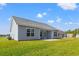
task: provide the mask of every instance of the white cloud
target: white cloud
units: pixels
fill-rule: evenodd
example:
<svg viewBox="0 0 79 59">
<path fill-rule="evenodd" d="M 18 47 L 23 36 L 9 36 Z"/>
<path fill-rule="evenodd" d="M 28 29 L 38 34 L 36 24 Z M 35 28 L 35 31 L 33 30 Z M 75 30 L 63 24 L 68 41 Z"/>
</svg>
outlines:
<svg viewBox="0 0 79 59">
<path fill-rule="evenodd" d="M 75 10 L 77 8 L 77 4 L 75 3 L 58 3 L 57 5 L 61 7 L 62 9 L 67 10 Z"/>
<path fill-rule="evenodd" d="M 7 19 L 10 21 L 11 21 L 11 18 Z"/>
<path fill-rule="evenodd" d="M 77 25 L 79 25 L 79 23 L 74 23 Z"/>
<path fill-rule="evenodd" d="M 53 21 L 55 20 L 48 20 L 48 24 L 59 23 L 60 23 L 62 19 L 58 17 L 57 16 L 57 20 Z"/>
<path fill-rule="evenodd" d="M 70 22 L 66 22 L 63 24 L 68 25 L 76 25 L 76 23 Z"/>
<path fill-rule="evenodd" d="M 38 13 L 37 16 L 39 18 L 41 18 L 47 15 L 47 13 L 45 12 L 41 13 Z"/>
<path fill-rule="evenodd" d="M 4 3 L 0 3 L 0 6 L 6 6 L 8 4 Z"/>
<path fill-rule="evenodd" d="M 56 22 L 59 23 L 60 23 L 62 19 L 59 17 L 58 16 Z"/>
<path fill-rule="evenodd" d="M 54 20 L 48 20 L 48 24 L 50 24 L 54 23 Z"/>
<path fill-rule="evenodd" d="M 70 26 L 71 25 L 75 23 L 69 22 Z"/>
<path fill-rule="evenodd" d="M 0 10 L 2 10 L 4 6 L 8 5 L 5 3 L 0 3 Z"/>
<path fill-rule="evenodd" d="M 66 25 L 68 25 L 68 23 L 63 23 Z"/>
<path fill-rule="evenodd" d="M 43 15 L 39 13 L 38 12 L 37 17 L 42 18 L 43 16 Z"/>
<path fill-rule="evenodd" d="M 44 16 L 48 14 L 45 12 L 43 12 L 42 15 L 44 15 Z"/>
</svg>

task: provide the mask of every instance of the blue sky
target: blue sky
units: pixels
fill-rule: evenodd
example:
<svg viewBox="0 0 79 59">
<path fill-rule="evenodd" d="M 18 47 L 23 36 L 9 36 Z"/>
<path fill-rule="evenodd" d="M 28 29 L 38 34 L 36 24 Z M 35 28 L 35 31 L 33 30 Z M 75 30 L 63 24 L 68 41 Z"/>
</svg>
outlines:
<svg viewBox="0 0 79 59">
<path fill-rule="evenodd" d="M 4 34 L 9 33 L 10 25 L 10 21 L 12 20 L 8 19 L 12 16 L 17 16 L 29 19 L 40 22 L 45 23 L 57 28 L 62 30 L 65 31 L 69 29 L 72 29 L 79 28 L 79 4 L 73 3 L 74 4 L 68 3 L 69 4 L 65 3 L 20 3 L 14 4 L 16 3 L 12 4 L 8 3 L 10 4 L 1 3 L 3 4 L 0 3 L 0 34 Z"/>
</svg>

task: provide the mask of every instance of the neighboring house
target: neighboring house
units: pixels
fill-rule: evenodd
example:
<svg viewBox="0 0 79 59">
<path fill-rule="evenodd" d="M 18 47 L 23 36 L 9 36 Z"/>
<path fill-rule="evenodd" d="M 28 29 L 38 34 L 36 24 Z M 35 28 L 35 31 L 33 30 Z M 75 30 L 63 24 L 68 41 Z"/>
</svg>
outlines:
<svg viewBox="0 0 79 59">
<path fill-rule="evenodd" d="M 10 33 L 10 37 L 13 39 L 18 41 L 19 40 L 24 40 L 37 39 L 50 39 L 57 38 L 61 38 L 65 37 L 66 34 L 64 32 L 57 29 L 46 24 L 34 21 L 26 19 L 20 17 L 12 16 L 11 18 L 11 22 Z"/>
<path fill-rule="evenodd" d="M 69 38 L 72 38 L 73 36 L 73 34 L 67 34 L 68 39 Z"/>
<path fill-rule="evenodd" d="M 76 34 L 76 38 L 79 38 L 79 34 Z"/>
<path fill-rule="evenodd" d="M 67 37 L 68 38 L 73 38 L 71 37 L 79 38 L 79 34 L 69 34 L 68 32 Z"/>
</svg>

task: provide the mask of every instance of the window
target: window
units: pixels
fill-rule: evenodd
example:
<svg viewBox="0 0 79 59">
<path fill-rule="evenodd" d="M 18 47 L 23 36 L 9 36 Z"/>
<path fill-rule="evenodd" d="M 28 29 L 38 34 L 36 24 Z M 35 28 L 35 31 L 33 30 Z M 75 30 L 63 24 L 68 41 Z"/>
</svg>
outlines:
<svg viewBox="0 0 79 59">
<path fill-rule="evenodd" d="M 27 29 L 27 36 L 30 36 L 30 29 Z"/>
<path fill-rule="evenodd" d="M 34 36 L 34 33 L 31 33 L 31 36 Z"/>
<path fill-rule="evenodd" d="M 30 33 L 27 33 L 27 36 L 30 36 Z"/>
<path fill-rule="evenodd" d="M 27 36 L 34 36 L 34 29 L 27 29 Z"/>
<path fill-rule="evenodd" d="M 57 36 L 57 32 L 54 32 L 54 36 Z"/>
<path fill-rule="evenodd" d="M 31 29 L 31 36 L 34 36 L 34 29 Z"/>
<path fill-rule="evenodd" d="M 30 32 L 30 29 L 27 29 L 27 32 Z"/>
</svg>

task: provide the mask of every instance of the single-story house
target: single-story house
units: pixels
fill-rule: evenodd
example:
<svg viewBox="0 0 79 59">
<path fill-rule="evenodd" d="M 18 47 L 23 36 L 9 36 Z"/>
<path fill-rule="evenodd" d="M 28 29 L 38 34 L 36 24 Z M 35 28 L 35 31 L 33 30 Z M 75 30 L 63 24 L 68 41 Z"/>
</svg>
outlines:
<svg viewBox="0 0 79 59">
<path fill-rule="evenodd" d="M 67 36 L 67 38 L 72 38 L 73 36 L 73 34 L 68 33 Z"/>
<path fill-rule="evenodd" d="M 10 37 L 13 39 L 18 41 L 19 40 L 24 40 L 37 39 L 52 39 L 55 38 L 53 39 L 58 38 L 62 38 L 66 36 L 66 34 L 64 32 L 57 29 L 48 25 L 49 24 L 46 24 L 34 21 L 27 19 L 19 17 L 13 16 L 9 19 L 11 19 L 11 23 L 10 32 Z"/>
</svg>

